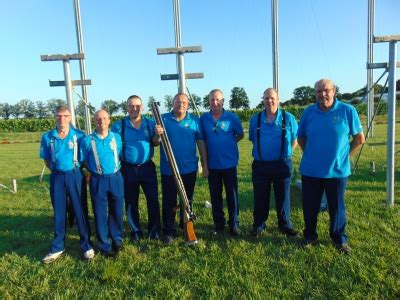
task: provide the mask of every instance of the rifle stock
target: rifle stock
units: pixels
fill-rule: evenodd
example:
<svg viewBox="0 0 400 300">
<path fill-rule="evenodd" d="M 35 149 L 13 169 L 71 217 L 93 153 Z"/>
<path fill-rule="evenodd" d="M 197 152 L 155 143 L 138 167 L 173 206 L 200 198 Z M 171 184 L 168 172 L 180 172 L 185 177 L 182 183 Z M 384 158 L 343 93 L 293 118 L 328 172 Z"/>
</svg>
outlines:
<svg viewBox="0 0 400 300">
<path fill-rule="evenodd" d="M 185 189 L 182 179 L 179 173 L 178 167 L 169 141 L 167 133 L 165 129 L 164 124 L 158 109 L 157 102 L 153 102 L 151 105 L 151 108 L 156 124 L 162 126 L 165 132 L 161 136 L 161 142 L 173 175 L 174 181 L 179 195 L 180 201 L 180 208 L 183 214 L 185 245 L 192 245 L 198 243 L 196 236 L 193 223 L 194 215 L 191 209 L 190 205 Z"/>
</svg>

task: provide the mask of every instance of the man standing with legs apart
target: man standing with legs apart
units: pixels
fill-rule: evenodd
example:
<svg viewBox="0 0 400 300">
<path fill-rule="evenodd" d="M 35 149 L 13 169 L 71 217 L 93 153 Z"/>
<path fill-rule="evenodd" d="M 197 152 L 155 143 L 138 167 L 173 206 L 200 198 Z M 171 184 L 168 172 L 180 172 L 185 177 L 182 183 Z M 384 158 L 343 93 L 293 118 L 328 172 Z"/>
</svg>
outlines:
<svg viewBox="0 0 400 300">
<path fill-rule="evenodd" d="M 209 94 L 209 102 L 211 111 L 203 114 L 200 119 L 201 124 L 207 149 L 209 174 L 208 179 L 211 200 L 214 225 L 214 234 L 223 233 L 226 221 L 224 216 L 222 192 L 224 184 L 229 217 L 228 223 L 231 236 L 240 236 L 238 215 L 239 215 L 238 193 L 237 168 L 239 153 L 237 144 L 243 137 L 243 129 L 237 114 L 223 110 L 224 99 L 223 92 L 218 89 L 214 89 Z"/>
<path fill-rule="evenodd" d="M 299 144 L 303 152 L 300 168 L 302 179 L 302 193 L 303 213 L 305 225 L 304 234 L 304 245 L 314 245 L 318 237 L 316 230 L 317 226 L 317 218 L 322 196 L 325 190 L 330 218 L 330 236 L 337 249 L 340 253 L 346 254 L 350 252 L 345 231 L 346 221 L 346 215 L 344 198 L 347 179 L 351 173 L 349 157 L 361 144 L 365 143 L 362 126 L 358 115 L 354 107 L 344 103 L 335 98 L 336 88 L 333 82 L 327 79 L 321 79 L 315 83 L 316 101 L 315 105 L 310 106 L 303 112 L 299 126 L 298 135 Z"/>
<path fill-rule="evenodd" d="M 173 111 L 162 115 L 163 121 L 171 146 L 190 204 L 192 207 L 193 196 L 196 179 L 198 164 L 198 159 L 196 153 L 196 143 L 200 154 L 204 177 L 208 177 L 207 156 L 206 149 L 200 124 L 199 119 L 187 112 L 189 105 L 189 100 L 186 94 L 180 93 L 173 98 Z M 177 201 L 177 191 L 171 171 L 166 158 L 163 147 L 160 147 L 160 165 L 162 184 L 162 201 L 163 223 L 164 242 L 169 244 L 173 241 L 173 237 L 176 233 L 175 226 L 175 212 Z M 183 227 L 182 213 L 180 218 Z"/>
<path fill-rule="evenodd" d="M 146 197 L 148 213 L 148 238 L 159 240 L 161 227 L 160 222 L 160 212 L 158 198 L 158 188 L 156 168 L 152 158 L 154 154 L 154 147 L 160 144 L 160 136 L 155 131 L 155 123 L 141 114 L 143 110 L 143 106 L 141 98 L 136 95 L 131 95 L 127 101 L 127 106 L 129 115 L 120 121 L 116 122 L 112 127 L 112 131 L 120 134 L 122 141 L 122 165 L 121 170 L 124 180 L 125 205 L 128 223 L 131 229 L 131 241 L 134 242 L 142 238 L 143 233 L 140 224 L 139 209 L 138 205 L 140 188 L 141 187 Z"/>
<path fill-rule="evenodd" d="M 110 117 L 107 111 L 103 110 L 99 110 L 95 114 L 96 129 L 94 133 L 86 137 L 82 141 L 82 155 L 86 166 L 91 173 L 89 185 L 95 219 L 97 236 L 100 253 L 107 257 L 115 257 L 119 252 L 122 246 L 123 234 L 123 202 L 124 192 L 123 179 L 120 170 L 120 157 L 122 146 L 120 134 L 109 131 Z"/>
<path fill-rule="evenodd" d="M 279 230 L 287 236 L 296 236 L 297 232 L 292 227 L 290 220 L 290 187 L 292 167 L 291 156 L 297 144 L 296 134 L 297 132 L 297 124 L 293 115 L 279 108 L 279 99 L 276 89 L 269 88 L 264 91 L 263 100 L 265 110 L 256 114 L 251 118 L 249 128 L 249 139 L 253 144 L 252 154 L 254 158 L 252 165 L 252 177 L 254 193 L 254 209 L 253 213 L 254 221 L 253 225 L 252 236 L 256 238 L 260 238 L 265 228 L 265 223 L 268 219 L 271 188 L 273 186 L 274 191 Z"/>
<path fill-rule="evenodd" d="M 87 211 L 84 207 L 85 200 L 82 198 L 87 195 L 82 191 L 86 188 L 85 179 L 80 168 L 79 152 L 78 145 L 84 134 L 80 131 L 70 126 L 71 118 L 71 114 L 66 106 L 58 106 L 55 113 L 56 121 L 56 129 L 47 132 L 42 136 L 40 152 L 40 156 L 51 171 L 50 180 L 50 194 L 54 212 L 54 238 L 50 252 L 47 256 L 43 258 L 42 262 L 46 264 L 54 261 L 62 255 L 65 249 L 64 242 L 65 242 L 67 206 L 67 196 L 70 199 L 76 219 L 80 236 L 80 247 L 83 252 L 84 258 L 88 260 L 94 258 L 94 253 L 92 245 L 90 241 L 90 229 Z"/>
</svg>

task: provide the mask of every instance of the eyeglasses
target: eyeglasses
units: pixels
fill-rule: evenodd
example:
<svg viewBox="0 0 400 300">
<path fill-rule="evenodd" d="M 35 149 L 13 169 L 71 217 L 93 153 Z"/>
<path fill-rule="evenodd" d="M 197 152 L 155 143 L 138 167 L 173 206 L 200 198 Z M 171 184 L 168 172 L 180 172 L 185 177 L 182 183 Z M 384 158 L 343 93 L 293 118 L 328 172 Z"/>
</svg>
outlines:
<svg viewBox="0 0 400 300">
<path fill-rule="evenodd" d="M 59 119 L 63 118 L 67 118 L 71 116 L 72 115 L 56 115 L 55 117 Z"/>
</svg>

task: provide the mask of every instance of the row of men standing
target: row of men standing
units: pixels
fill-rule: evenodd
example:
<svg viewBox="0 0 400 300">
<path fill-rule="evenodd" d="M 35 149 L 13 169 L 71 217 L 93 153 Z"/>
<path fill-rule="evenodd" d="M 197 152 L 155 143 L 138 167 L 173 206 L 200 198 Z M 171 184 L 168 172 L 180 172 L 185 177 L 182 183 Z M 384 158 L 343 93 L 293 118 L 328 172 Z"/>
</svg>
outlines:
<svg viewBox="0 0 400 300">
<path fill-rule="evenodd" d="M 160 135 L 165 133 L 163 128 L 141 114 L 144 106 L 139 96 L 133 95 L 127 101 L 129 115 L 113 125 L 109 132 L 110 119 L 107 111 L 101 110 L 95 113 L 96 132 L 84 138 L 82 133 L 69 126 L 70 112 L 64 107 L 56 111 L 57 128 L 43 135 L 41 146 L 41 156 L 51 170 L 50 191 L 54 211 L 55 237 L 50 252 L 42 261 L 46 263 L 52 262 L 64 253 L 66 203 L 68 196 L 74 209 L 81 238 L 81 248 L 86 259 L 94 258 L 93 246 L 90 241 L 90 230 L 87 213 L 87 205 L 81 194 L 85 187 L 80 168 L 80 162 L 92 173 L 89 183 L 99 249 L 103 255 L 113 257 L 121 250 L 123 233 L 123 198 L 132 241 L 137 241 L 144 237 L 139 218 L 138 202 L 140 186 L 146 197 L 148 212 L 148 222 L 147 235 L 149 239 L 160 239 L 161 229 L 156 168 L 152 160 L 155 146 L 160 145 Z M 264 92 L 263 99 L 265 109 L 251 118 L 249 128 L 249 138 L 253 145 L 252 177 L 254 192 L 254 218 L 252 236 L 259 238 L 263 233 L 269 213 L 271 186 L 274 190 L 279 230 L 288 236 L 297 235 L 290 222 L 290 178 L 292 170 L 291 156 L 299 138 L 299 143 L 304 152 L 300 167 L 303 187 L 302 197 L 305 224 L 304 235 L 304 244 L 315 244 L 318 209 L 324 190 L 327 196 L 331 221 L 330 234 L 337 249 L 344 254 L 349 252 L 345 230 L 346 220 L 344 202 L 344 194 L 347 178 L 350 173 L 349 156 L 364 140 L 361 124 L 354 108 L 339 101 L 335 96 L 335 86 L 331 80 L 320 80 L 315 85 L 317 103 L 303 112 L 299 129 L 293 115 L 279 108 L 278 92 L 270 88 Z M 224 99 L 222 90 L 216 89 L 209 93 L 210 112 L 204 113 L 199 119 L 188 113 L 189 101 L 185 94 L 177 94 L 174 98 L 172 111 L 162 115 L 164 123 L 190 203 L 192 204 L 198 165 L 196 153 L 196 143 L 200 155 L 204 177 L 208 177 L 214 224 L 214 234 L 221 234 L 228 223 L 231 236 L 240 236 L 237 169 L 239 153 L 237 144 L 244 136 L 241 123 L 237 115 L 223 109 Z M 165 243 L 171 243 L 176 233 L 175 224 L 175 212 L 177 193 L 171 171 L 161 146 L 160 166 L 162 194 L 163 235 Z M 226 222 L 223 210 L 223 187 L 225 191 L 229 218 Z M 354 137 L 349 144 L 349 136 Z"/>
</svg>

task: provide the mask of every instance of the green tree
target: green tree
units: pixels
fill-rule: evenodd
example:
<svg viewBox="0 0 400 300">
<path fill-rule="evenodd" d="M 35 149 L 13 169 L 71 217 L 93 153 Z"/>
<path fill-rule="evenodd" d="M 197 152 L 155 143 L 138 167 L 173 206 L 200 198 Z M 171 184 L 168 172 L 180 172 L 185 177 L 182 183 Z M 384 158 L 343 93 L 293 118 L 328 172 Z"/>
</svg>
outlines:
<svg viewBox="0 0 400 300">
<path fill-rule="evenodd" d="M 47 100 L 47 107 L 49 111 L 51 114 L 55 114 L 56 109 L 58 106 L 67 105 L 67 104 L 65 100 L 61 99 L 52 98 L 52 99 Z"/>
<path fill-rule="evenodd" d="M 34 102 L 28 99 L 23 99 L 18 102 L 18 103 L 20 106 L 21 111 L 25 118 L 31 118 L 35 117 L 36 113 L 36 108 Z"/>
<path fill-rule="evenodd" d="M 209 94 L 206 94 L 203 98 L 202 104 L 203 108 L 206 108 L 204 109 L 208 110 L 210 109 L 209 98 Z"/>
<path fill-rule="evenodd" d="M 124 114 L 122 115 L 127 115 L 128 113 L 127 101 L 121 101 L 119 105 L 119 107 L 120 111 Z"/>
<path fill-rule="evenodd" d="M 75 112 L 76 116 L 79 116 L 84 117 L 85 115 L 85 104 L 81 99 L 80 101 L 79 99 L 78 104 L 75 108 Z M 95 112 L 95 107 L 93 106 L 89 103 L 88 109 L 89 107 L 89 112 L 92 116 Z"/>
<path fill-rule="evenodd" d="M 15 117 L 14 118 L 18 119 L 19 117 L 23 115 L 23 113 L 24 113 L 22 108 L 20 104 L 19 103 L 15 103 L 17 104 L 11 106 L 11 115 Z"/>
<path fill-rule="evenodd" d="M 199 108 L 201 107 L 202 103 L 202 98 L 197 95 L 193 93 L 191 96 L 189 103 L 189 109 L 196 114 L 197 114 L 197 110 L 200 114 Z"/>
<path fill-rule="evenodd" d="M 164 105 L 167 111 L 171 111 L 173 106 L 173 97 L 170 95 L 165 95 L 164 98 Z"/>
<path fill-rule="evenodd" d="M 261 101 L 256 107 L 256 109 L 264 109 L 264 102 L 262 99 Z"/>
<path fill-rule="evenodd" d="M 9 119 L 10 115 L 11 117 L 12 106 L 10 104 L 6 103 L 0 103 L 0 116 L 4 119 Z"/>
<path fill-rule="evenodd" d="M 49 115 L 49 111 L 47 105 L 42 101 L 36 101 L 36 113 L 37 117 L 41 119 L 47 117 Z"/>
<path fill-rule="evenodd" d="M 149 96 L 147 104 L 147 106 L 150 112 L 151 110 L 151 105 L 155 102 L 156 102 L 158 101 L 154 98 L 156 97 L 150 96 Z"/>
<path fill-rule="evenodd" d="M 247 94 L 244 89 L 245 88 L 239 87 L 234 87 L 231 91 L 231 95 L 229 103 L 231 109 L 232 109 L 236 110 L 240 108 L 249 109 L 249 100 Z"/>
<path fill-rule="evenodd" d="M 309 86 L 303 86 L 296 88 L 293 92 L 293 96 L 295 96 L 291 99 L 291 103 L 294 104 L 296 104 L 301 106 L 306 105 L 312 102 L 315 97 L 315 95 L 314 88 L 313 88 Z"/>
<path fill-rule="evenodd" d="M 101 104 L 101 108 L 107 111 L 109 114 L 111 116 L 119 111 L 120 108 L 119 104 L 115 101 L 111 99 L 107 99 L 109 100 L 104 100 Z"/>
</svg>

